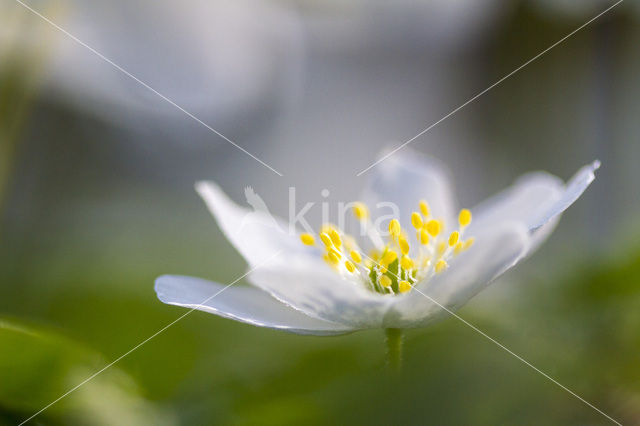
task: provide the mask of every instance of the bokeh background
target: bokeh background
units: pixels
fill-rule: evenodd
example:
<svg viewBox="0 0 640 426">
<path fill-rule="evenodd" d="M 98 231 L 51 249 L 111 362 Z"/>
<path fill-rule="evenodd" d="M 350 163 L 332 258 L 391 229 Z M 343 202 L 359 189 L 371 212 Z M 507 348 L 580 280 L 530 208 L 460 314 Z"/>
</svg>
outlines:
<svg viewBox="0 0 640 426">
<path fill-rule="evenodd" d="M 288 215 L 288 187 L 296 186 L 298 203 L 319 202 L 321 189 L 330 189 L 329 202 L 355 200 L 366 176 L 354 176 L 374 161 L 381 149 L 402 143 L 614 3 L 606 1 L 499 0 L 347 1 L 286 0 L 182 1 L 25 1 L 28 5 L 284 174 L 280 178 L 13 0 L 0 0 L 0 424 L 17 424 L 184 313 L 182 309 L 159 303 L 153 290 L 153 279 L 164 273 L 195 275 L 226 283 L 241 275 L 247 266 L 222 235 L 193 190 L 195 180 L 213 179 L 240 203 L 244 187 L 250 184 L 276 214 Z M 640 4 L 627 0 L 415 141 L 412 149 L 438 157 L 450 166 L 462 205 L 470 206 L 504 187 L 525 171 L 543 169 L 566 179 L 581 166 L 597 158 L 603 162 L 594 184 L 567 213 L 544 248 L 462 308 L 459 314 L 623 424 L 640 424 L 640 53 Z M 299 337 L 194 312 L 35 418 L 32 424 L 425 424 L 608 424 L 607 419 L 453 318 L 406 334 L 404 370 L 393 375 L 385 367 L 384 337 L 380 329 L 331 338 Z M 319 220 L 319 207 L 308 218 Z"/>
</svg>

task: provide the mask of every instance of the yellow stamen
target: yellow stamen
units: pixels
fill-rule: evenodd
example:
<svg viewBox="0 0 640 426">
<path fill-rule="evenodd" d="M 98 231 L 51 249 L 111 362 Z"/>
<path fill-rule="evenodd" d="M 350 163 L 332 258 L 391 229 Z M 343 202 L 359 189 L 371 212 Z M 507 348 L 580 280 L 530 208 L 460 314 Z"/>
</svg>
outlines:
<svg viewBox="0 0 640 426">
<path fill-rule="evenodd" d="M 424 200 L 421 200 L 419 203 L 419 207 L 422 214 L 425 218 L 428 218 L 430 211 L 428 203 Z"/>
<path fill-rule="evenodd" d="M 342 241 L 338 232 L 334 229 L 332 229 L 329 233 L 330 238 L 334 246 L 335 245 L 337 247 L 341 247 L 342 243 Z"/>
<path fill-rule="evenodd" d="M 392 219 L 389 224 L 389 230 L 390 234 L 394 237 L 396 237 L 400 235 L 401 229 L 400 222 L 396 219 Z"/>
<path fill-rule="evenodd" d="M 369 252 L 369 256 L 368 257 L 372 259 L 375 263 L 376 262 L 378 261 L 380 257 L 380 253 L 378 250 L 374 249 L 373 249 Z"/>
<path fill-rule="evenodd" d="M 475 238 L 470 238 L 464 242 L 464 246 L 463 249 L 466 250 L 472 246 L 475 240 L 473 239 Z"/>
<path fill-rule="evenodd" d="M 426 245 L 429 243 L 429 236 L 428 232 L 424 229 L 421 229 L 419 232 L 419 240 L 421 244 Z"/>
<path fill-rule="evenodd" d="M 355 266 L 352 262 L 347 260 L 346 262 L 345 260 L 345 266 L 348 271 L 352 273 L 355 271 Z"/>
<path fill-rule="evenodd" d="M 445 260 L 441 259 L 436 263 L 435 269 L 435 273 L 440 273 L 445 270 L 448 266 L 447 262 Z"/>
<path fill-rule="evenodd" d="M 459 232 L 457 231 L 453 231 L 450 235 L 449 240 L 448 242 L 451 247 L 455 246 L 459 239 Z"/>
<path fill-rule="evenodd" d="M 331 264 L 335 265 L 339 264 L 340 260 L 340 256 L 334 251 L 330 251 L 328 254 L 328 259 Z"/>
<path fill-rule="evenodd" d="M 422 228 L 423 224 L 423 221 L 421 216 L 420 213 L 416 212 L 413 212 L 411 216 L 412 225 L 418 230 Z"/>
<path fill-rule="evenodd" d="M 384 287 L 390 287 L 392 283 L 391 279 L 387 276 L 386 275 L 382 275 L 379 279 L 380 284 Z"/>
<path fill-rule="evenodd" d="M 369 212 L 368 208 L 365 204 L 361 202 L 356 202 L 353 208 L 353 212 L 356 218 L 360 220 L 366 220 L 369 216 Z"/>
<path fill-rule="evenodd" d="M 410 292 L 416 280 L 429 279 L 432 274 L 439 274 L 449 268 L 450 259 L 471 247 L 474 242 L 473 238 L 462 240 L 465 229 L 471 222 L 471 212 L 467 209 L 460 210 L 458 218 L 459 226 L 453 226 L 453 230 L 447 230 L 443 219 L 433 216 L 429 206 L 425 200 L 419 200 L 419 210 L 411 212 L 411 227 L 415 229 L 419 249 L 414 248 L 414 258 L 409 256 L 411 245 L 408 240 L 408 229 L 403 229 L 398 219 L 393 219 L 388 222 L 389 235 L 386 246 L 380 239 L 377 233 L 370 236 L 375 246 L 381 248 L 371 250 L 368 256 L 360 252 L 358 244 L 352 236 L 343 232 L 336 226 L 330 223 L 323 224 L 319 234 L 303 233 L 298 236 L 303 244 L 310 246 L 318 245 L 326 247 L 321 257 L 339 274 L 354 274 L 349 280 L 357 278 L 374 291 L 384 294 Z M 363 202 L 353 202 L 353 215 L 364 224 L 365 228 L 370 224 L 370 211 Z M 393 292 L 387 289 L 393 286 Z M 316 242 L 318 238 L 322 245 Z"/>
<path fill-rule="evenodd" d="M 333 224 L 329 223 L 324 223 L 326 224 L 323 224 L 320 230 L 321 233 L 325 233 L 329 234 L 331 230 L 337 229 L 336 228 Z"/>
<path fill-rule="evenodd" d="M 387 250 L 383 255 L 381 261 L 382 264 L 387 265 L 391 264 L 393 262 L 397 259 L 397 254 L 395 251 L 391 250 Z"/>
<path fill-rule="evenodd" d="M 321 234 L 320 232 L 320 237 L 321 241 L 325 244 L 326 247 L 331 247 L 333 244 L 331 238 L 327 233 L 323 232 Z"/>
<path fill-rule="evenodd" d="M 329 253 L 333 253 L 339 258 L 341 258 L 341 254 L 340 250 L 334 247 L 327 248 Z"/>
<path fill-rule="evenodd" d="M 441 225 L 439 221 L 437 220 L 429 220 L 431 221 L 427 222 L 425 226 L 427 231 L 430 235 L 434 237 L 436 236 L 440 233 L 441 229 Z"/>
<path fill-rule="evenodd" d="M 398 239 L 399 246 L 403 254 L 408 254 L 410 247 L 405 237 L 403 236 L 399 236 Z"/>
<path fill-rule="evenodd" d="M 468 226 L 472 219 L 472 216 L 470 210 L 466 209 L 462 209 L 459 214 L 459 216 L 458 220 L 461 227 L 463 227 Z"/>
<path fill-rule="evenodd" d="M 464 243 L 460 241 L 458 242 L 457 242 L 454 248 L 454 254 L 456 255 L 460 253 L 464 250 Z"/>
<path fill-rule="evenodd" d="M 315 239 L 313 235 L 308 233 L 304 233 L 300 235 L 300 238 L 303 244 L 310 246 L 314 245 L 315 243 Z"/>
<path fill-rule="evenodd" d="M 401 267 L 406 270 L 409 270 L 413 268 L 414 267 L 414 263 L 412 259 L 408 256 L 404 255 L 401 259 Z"/>
</svg>

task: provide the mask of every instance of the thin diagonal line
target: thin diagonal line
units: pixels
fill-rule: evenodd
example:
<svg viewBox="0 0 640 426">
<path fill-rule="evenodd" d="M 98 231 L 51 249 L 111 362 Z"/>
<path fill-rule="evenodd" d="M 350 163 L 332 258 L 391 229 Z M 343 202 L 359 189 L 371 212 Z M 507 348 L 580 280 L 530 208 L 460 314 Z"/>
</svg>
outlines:
<svg viewBox="0 0 640 426">
<path fill-rule="evenodd" d="M 490 336 L 468 321 L 464 319 L 454 312 L 447 308 L 431 297 L 424 293 L 414 286 L 412 286 L 412 291 L 416 291 L 463 323 L 520 361 L 567 392 L 617 425 L 622 426 L 622 424 L 591 403 L 544 372 L 525 359 L 508 348 Z M 394 276 L 398 280 L 402 280 L 395 274 L 388 270 L 389 273 Z M 369 259 L 379 265 L 375 260 L 363 254 L 363 256 Z"/>
<path fill-rule="evenodd" d="M 616 424 L 622 426 L 620 423 L 573 391 L 562 384 L 537 367 L 499 342 L 495 339 L 488 335 L 477 327 L 442 305 L 426 294 L 416 288 L 412 288 L 416 291 L 424 296 L 463 323 L 511 355 L 567 392 L 605 417 Z"/>
<path fill-rule="evenodd" d="M 557 46 L 565 41 L 624 1 L 620 0 L 615 3 L 585 23 L 568 34 L 564 37 L 541 52 L 518 67 L 498 80 L 494 83 L 471 98 L 426 128 L 410 139 L 406 141 L 399 146 L 355 175 L 360 176 L 369 170 L 421 136 L 465 107 L 476 100 L 483 95 L 533 62 Z"/>
<path fill-rule="evenodd" d="M 136 345 L 132 348 L 81 382 L 47 405 L 20 423 L 19 426 L 21 426 L 28 422 L 76 390 L 90 381 L 103 372 L 108 369 L 133 352 L 186 317 L 197 309 L 193 308 L 188 311 Z M 252 272 L 264 265 L 281 253 L 281 251 L 278 251 L 267 260 L 254 267 L 217 292 L 200 303 L 201 306 L 216 297 L 227 289 L 232 286 Z"/>
<path fill-rule="evenodd" d="M 193 114 L 137 77 L 99 52 L 64 29 L 31 7 L 20 0 L 14 0 L 19 4 L 34 14 L 42 19 L 77 43 L 84 47 L 109 64 L 162 99 L 176 108 L 200 124 L 252 158 L 278 175 L 282 177 L 284 175 L 261 160 L 203 121 Z"/>
</svg>

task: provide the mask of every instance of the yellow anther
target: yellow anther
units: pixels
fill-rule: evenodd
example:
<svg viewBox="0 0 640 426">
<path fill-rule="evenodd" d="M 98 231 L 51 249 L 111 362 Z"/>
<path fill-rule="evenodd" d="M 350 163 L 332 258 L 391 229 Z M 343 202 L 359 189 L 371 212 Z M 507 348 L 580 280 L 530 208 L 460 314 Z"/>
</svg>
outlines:
<svg viewBox="0 0 640 426">
<path fill-rule="evenodd" d="M 394 237 L 396 237 L 400 235 L 401 229 L 400 222 L 396 219 L 392 219 L 389 224 L 389 230 L 390 234 Z"/>
<path fill-rule="evenodd" d="M 401 250 L 402 254 L 406 254 L 405 255 L 409 253 L 410 248 L 409 244 L 404 236 L 403 237 L 402 235 L 398 237 L 398 243 Z"/>
<path fill-rule="evenodd" d="M 369 216 L 369 212 L 368 208 L 365 204 L 361 202 L 356 202 L 353 208 L 353 212 L 355 217 L 360 220 L 364 220 L 368 218 Z"/>
<path fill-rule="evenodd" d="M 426 245 L 429 243 L 429 235 L 427 231 L 423 228 L 418 233 L 419 237 L 418 238 L 421 244 Z"/>
<path fill-rule="evenodd" d="M 329 235 L 332 242 L 336 247 L 341 247 L 342 243 L 342 241 L 338 232 L 334 229 L 333 228 L 330 232 L 329 230 Z"/>
<path fill-rule="evenodd" d="M 441 229 L 441 225 L 439 221 L 437 220 L 429 220 L 431 221 L 427 222 L 425 226 L 427 231 L 430 235 L 434 237 L 436 236 L 440 233 Z"/>
<path fill-rule="evenodd" d="M 436 273 L 440 273 L 445 270 L 448 266 L 447 262 L 445 260 L 441 259 L 436 263 L 435 270 Z"/>
<path fill-rule="evenodd" d="M 322 232 L 321 234 L 320 232 L 320 237 L 321 241 L 325 244 L 326 247 L 331 247 L 333 244 L 331 238 L 326 232 Z"/>
<path fill-rule="evenodd" d="M 372 290 L 385 294 L 410 292 L 416 280 L 430 277 L 432 273 L 439 274 L 449 268 L 448 260 L 454 255 L 459 255 L 474 244 L 474 238 L 462 239 L 465 229 L 471 222 L 471 212 L 463 208 L 459 213 L 457 230 L 447 230 L 443 219 L 433 216 L 427 201 L 421 200 L 419 204 L 419 211 L 411 212 L 411 225 L 416 231 L 417 243 L 424 246 L 414 247 L 416 258 L 409 257 L 411 246 L 408 240 L 408 229 L 403 229 L 398 219 L 389 220 L 388 226 L 390 235 L 384 248 L 362 253 L 355 239 L 351 236 L 342 232 L 337 226 L 327 223 L 322 226 L 318 235 L 311 233 L 303 233 L 298 236 L 304 245 L 312 246 L 316 245 L 325 246 L 322 257 L 337 273 L 349 273 L 373 286 Z M 353 206 L 353 213 L 356 219 L 369 221 L 370 213 L 368 207 L 363 202 L 355 202 Z M 318 244 L 317 239 L 321 241 L 323 245 Z"/>
<path fill-rule="evenodd" d="M 385 265 L 389 265 L 397 259 L 397 254 L 395 251 L 391 250 L 387 250 L 383 255 L 381 259 L 381 263 Z"/>
<path fill-rule="evenodd" d="M 321 233 L 325 233 L 329 234 L 331 230 L 332 230 L 336 229 L 335 225 L 334 225 L 330 223 L 327 223 L 323 224 L 320 230 Z"/>
<path fill-rule="evenodd" d="M 425 200 L 421 200 L 419 203 L 419 207 L 422 214 L 426 219 L 429 216 L 430 212 L 429 206 L 427 202 Z"/>
<path fill-rule="evenodd" d="M 459 232 L 457 231 L 453 231 L 450 235 L 448 242 L 451 247 L 455 246 L 457 243 L 459 239 Z"/>
<path fill-rule="evenodd" d="M 401 267 L 406 270 L 408 270 L 413 269 L 414 265 L 414 261 L 408 256 L 404 255 L 401 259 Z"/>
<path fill-rule="evenodd" d="M 464 227 L 470 224 L 472 217 L 470 210 L 466 209 L 462 209 L 459 214 L 458 220 L 461 227 Z"/>
<path fill-rule="evenodd" d="M 345 266 L 347 270 L 351 273 L 353 273 L 355 270 L 356 269 L 354 264 L 350 261 L 346 260 L 348 261 L 345 261 Z"/>
<path fill-rule="evenodd" d="M 377 262 L 380 258 L 380 253 L 378 250 L 374 249 L 372 249 L 371 251 L 370 249 L 369 255 L 368 257 L 375 262 Z"/>
<path fill-rule="evenodd" d="M 458 242 L 457 242 L 454 248 L 454 254 L 456 255 L 460 253 L 464 250 L 464 243 L 460 241 Z"/>
<path fill-rule="evenodd" d="M 418 230 L 422 228 L 423 224 L 423 220 L 421 215 L 417 212 L 413 212 L 411 216 L 411 221 L 413 226 Z"/>
<path fill-rule="evenodd" d="M 390 287 L 392 283 L 392 281 L 388 276 L 384 275 L 382 275 L 379 279 L 380 284 L 384 287 Z"/>
<path fill-rule="evenodd" d="M 314 245 L 315 244 L 315 240 L 314 236 L 308 233 L 304 233 L 300 235 L 300 238 L 303 244 L 310 246 Z"/>
</svg>

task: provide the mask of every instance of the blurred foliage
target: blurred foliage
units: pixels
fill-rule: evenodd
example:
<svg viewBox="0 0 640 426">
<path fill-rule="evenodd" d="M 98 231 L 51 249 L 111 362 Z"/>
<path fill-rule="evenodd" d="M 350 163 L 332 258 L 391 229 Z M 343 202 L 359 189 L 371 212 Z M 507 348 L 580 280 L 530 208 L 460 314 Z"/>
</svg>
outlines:
<svg viewBox="0 0 640 426">
<path fill-rule="evenodd" d="M 44 330 L 25 326 L 13 320 L 0 320 L 0 370 L 2 381 L 0 387 L 0 424 L 15 424 L 24 420 L 106 365 L 107 361 L 96 353 L 66 338 Z M 142 398 L 134 382 L 117 367 L 113 367 L 70 394 L 42 415 L 38 421 L 54 424 L 67 424 L 72 423 L 94 425 L 144 424 L 171 424 L 170 417 L 161 414 L 158 409 Z"/>
<path fill-rule="evenodd" d="M 44 64 L 49 54 L 52 40 L 44 36 L 41 26 L 31 32 L 30 37 L 24 37 L 20 30 L 27 28 L 34 28 L 28 24 L 33 21 L 33 17 L 2 4 L 0 8 L 0 25 L 4 26 L 0 40 L 0 192 L 0 212 L 2 209 L 5 193 L 11 174 L 18 143 L 20 130 L 27 119 L 29 108 L 36 94 Z M 40 41 L 36 44 L 25 43 L 23 39 L 30 40 L 31 37 L 39 37 Z"/>
</svg>

